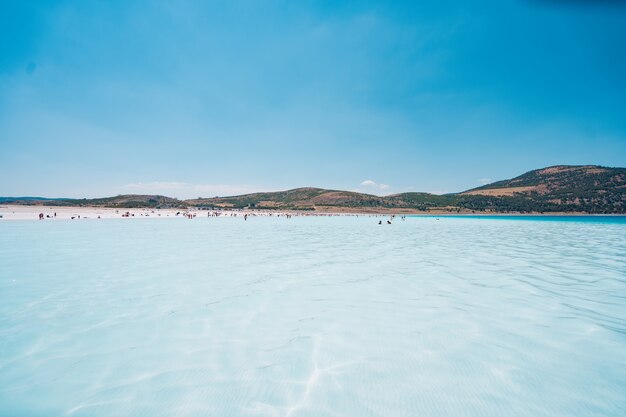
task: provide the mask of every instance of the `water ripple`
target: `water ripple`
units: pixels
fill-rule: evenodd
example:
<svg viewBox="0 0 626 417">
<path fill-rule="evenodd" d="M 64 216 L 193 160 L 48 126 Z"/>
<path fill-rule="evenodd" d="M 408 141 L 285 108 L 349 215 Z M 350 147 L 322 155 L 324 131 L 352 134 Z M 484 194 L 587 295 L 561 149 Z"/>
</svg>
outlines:
<svg viewBox="0 0 626 417">
<path fill-rule="evenodd" d="M 0 225 L 0 415 L 119 416 L 416 416 L 622 416 L 626 405 L 626 223 L 560 222 L 446 218 L 412 218 L 381 228 L 375 218 L 302 218 L 198 219 L 192 222 L 169 219 L 122 222 L 59 223 L 17 222 Z"/>
</svg>

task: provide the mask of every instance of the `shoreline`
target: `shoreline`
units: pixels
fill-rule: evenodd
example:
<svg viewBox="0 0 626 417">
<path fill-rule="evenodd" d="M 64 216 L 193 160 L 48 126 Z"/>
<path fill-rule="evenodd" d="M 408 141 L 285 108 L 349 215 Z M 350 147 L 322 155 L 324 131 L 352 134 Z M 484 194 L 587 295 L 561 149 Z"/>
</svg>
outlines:
<svg viewBox="0 0 626 417">
<path fill-rule="evenodd" d="M 435 210 L 426 212 L 407 209 L 359 210 L 353 209 L 323 210 L 274 210 L 252 209 L 222 209 L 210 210 L 194 208 L 186 209 L 126 208 L 49 206 L 25 205 L 0 205 L 0 221 L 39 220 L 39 215 L 43 213 L 43 220 L 115 219 L 146 218 L 171 218 L 191 216 L 191 218 L 214 217 L 242 217 L 246 215 L 253 217 L 275 217 L 286 216 L 301 217 L 316 216 L 320 217 L 335 216 L 400 216 L 405 215 L 431 217 L 564 217 L 622 217 L 626 214 L 599 214 L 572 212 L 538 213 L 519 213 L 453 212 L 442 210 Z"/>
</svg>

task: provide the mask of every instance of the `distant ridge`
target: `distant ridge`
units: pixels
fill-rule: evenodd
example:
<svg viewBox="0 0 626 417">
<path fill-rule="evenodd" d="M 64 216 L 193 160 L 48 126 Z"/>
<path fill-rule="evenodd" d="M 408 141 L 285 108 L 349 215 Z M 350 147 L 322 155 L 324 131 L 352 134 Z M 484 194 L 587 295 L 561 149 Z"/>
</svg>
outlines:
<svg viewBox="0 0 626 417">
<path fill-rule="evenodd" d="M 10 203 L 22 201 L 46 201 L 65 200 L 65 198 L 56 198 L 34 197 L 29 197 L 23 196 L 21 197 L 0 197 L 0 203 Z"/>
<path fill-rule="evenodd" d="M 499 181 L 459 193 L 440 195 L 416 192 L 379 196 L 355 192 L 308 187 L 276 192 L 263 192 L 234 196 L 181 200 L 159 195 L 121 195 L 113 197 L 90 199 L 54 199 L 34 197 L 0 197 L 1 204 L 80 206 L 93 206 L 123 208 L 180 208 L 191 207 L 211 209 L 223 208 L 239 209 L 290 210 L 356 212 L 373 212 L 426 213 L 430 212 L 467 213 L 576 213 L 599 214 L 626 214 L 626 168 L 614 168 L 592 165 L 575 166 L 559 165 L 531 171 L 512 179 Z"/>
<path fill-rule="evenodd" d="M 51 198 L 29 197 L 0 197 L 0 203 L 7 204 L 30 205 L 57 206 L 72 206 L 76 207 L 87 206 L 121 208 L 183 208 L 187 205 L 182 201 L 174 198 L 158 195 L 136 195 L 120 195 L 112 197 L 89 199 Z"/>
</svg>

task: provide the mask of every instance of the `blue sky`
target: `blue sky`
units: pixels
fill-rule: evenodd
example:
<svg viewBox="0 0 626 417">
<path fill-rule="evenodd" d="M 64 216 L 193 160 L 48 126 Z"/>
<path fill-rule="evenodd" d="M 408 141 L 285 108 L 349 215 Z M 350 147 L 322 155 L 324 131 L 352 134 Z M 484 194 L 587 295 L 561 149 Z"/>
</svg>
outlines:
<svg viewBox="0 0 626 417">
<path fill-rule="evenodd" d="M 558 164 L 596 164 L 626 167 L 626 9 L 623 2 L 547 1 L 533 0 L 400 2 L 278 1 L 4 1 L 0 2 L 0 195 L 91 197 L 131 193 L 159 193 L 183 198 L 313 186 L 386 194 L 405 191 L 454 192 L 478 186 L 483 182 L 513 177 L 531 169 Z"/>
</svg>

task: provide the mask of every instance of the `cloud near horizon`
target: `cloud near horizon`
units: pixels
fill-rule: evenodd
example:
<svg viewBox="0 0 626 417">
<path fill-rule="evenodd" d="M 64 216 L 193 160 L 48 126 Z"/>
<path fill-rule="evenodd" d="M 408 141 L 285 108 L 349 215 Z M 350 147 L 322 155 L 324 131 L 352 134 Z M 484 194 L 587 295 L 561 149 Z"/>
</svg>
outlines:
<svg viewBox="0 0 626 417">
<path fill-rule="evenodd" d="M 359 186 L 351 191 L 362 193 L 378 195 L 385 195 L 390 193 L 390 186 L 386 184 L 379 183 L 370 179 L 366 179 L 359 183 Z"/>
<path fill-rule="evenodd" d="M 131 192 L 157 194 L 163 194 L 173 197 L 185 199 L 201 197 L 230 196 L 265 191 L 272 191 L 264 187 L 245 185 L 213 184 L 197 184 L 184 182 L 168 181 L 156 181 L 152 182 L 141 182 L 126 184 L 118 187 L 121 192 Z"/>
<path fill-rule="evenodd" d="M 377 189 L 384 190 L 389 188 L 389 185 L 375 182 L 376 181 L 370 180 L 365 180 L 360 183 L 360 186 Z"/>
</svg>

